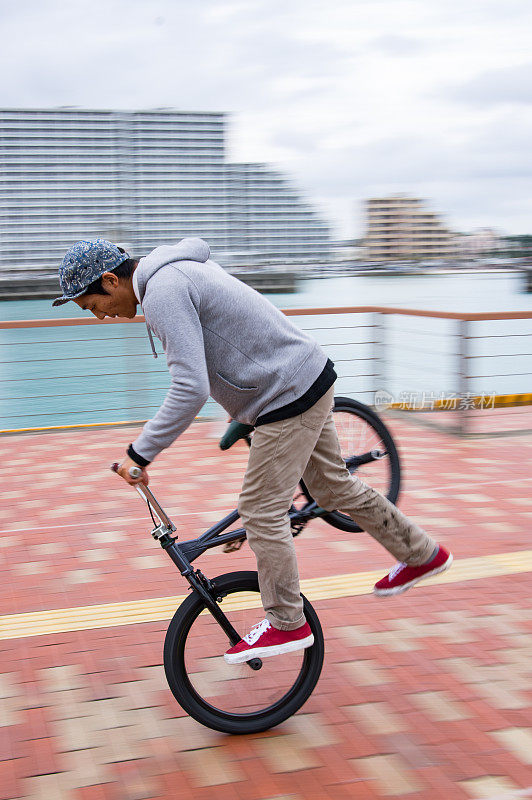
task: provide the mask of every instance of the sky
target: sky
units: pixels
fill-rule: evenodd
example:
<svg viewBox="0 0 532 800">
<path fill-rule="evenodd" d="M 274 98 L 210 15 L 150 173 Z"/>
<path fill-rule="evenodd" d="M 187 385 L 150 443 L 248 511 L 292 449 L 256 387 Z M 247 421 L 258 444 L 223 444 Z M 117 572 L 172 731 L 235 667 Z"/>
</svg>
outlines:
<svg viewBox="0 0 532 800">
<path fill-rule="evenodd" d="M 228 112 L 227 151 L 229 160 L 267 162 L 285 172 L 332 224 L 335 234 L 343 239 L 364 235 L 363 201 L 367 198 L 403 193 L 429 199 L 429 205 L 455 231 L 491 227 L 504 234 L 532 233 L 532 2 L 526 0 L 327 0 L 96 0 L 0 0 L 2 36 L 0 106 L 15 108 L 68 106 L 133 110 L 168 106 L 184 110 Z"/>
</svg>

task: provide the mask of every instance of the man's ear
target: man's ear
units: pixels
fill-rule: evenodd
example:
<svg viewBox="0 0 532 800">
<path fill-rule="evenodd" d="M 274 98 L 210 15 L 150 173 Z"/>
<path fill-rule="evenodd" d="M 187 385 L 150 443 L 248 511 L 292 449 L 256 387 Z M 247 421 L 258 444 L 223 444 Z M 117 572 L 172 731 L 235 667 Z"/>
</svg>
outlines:
<svg viewBox="0 0 532 800">
<path fill-rule="evenodd" d="M 106 272 L 101 276 L 102 286 L 105 289 L 116 289 L 118 285 L 119 281 L 117 275 L 111 272 Z"/>
</svg>

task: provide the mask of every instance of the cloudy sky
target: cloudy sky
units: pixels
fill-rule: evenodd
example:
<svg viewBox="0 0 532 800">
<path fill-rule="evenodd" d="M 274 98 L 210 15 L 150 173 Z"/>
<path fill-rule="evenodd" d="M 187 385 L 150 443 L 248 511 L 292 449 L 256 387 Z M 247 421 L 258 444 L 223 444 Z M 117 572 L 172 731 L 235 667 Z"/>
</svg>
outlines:
<svg viewBox="0 0 532 800">
<path fill-rule="evenodd" d="M 431 204 L 456 231 L 487 225 L 508 233 L 532 233 L 532 2 L 526 0 L 233 0 L 4 0 L 0 0 L 2 28 L 0 107 L 45 107 L 68 105 L 95 108 L 137 109 L 169 106 L 184 110 L 229 111 L 228 154 L 233 161 L 268 161 L 286 171 L 335 225 L 338 236 L 359 236 L 362 232 L 362 202 L 365 197 L 402 192 L 430 198 Z"/>
</svg>

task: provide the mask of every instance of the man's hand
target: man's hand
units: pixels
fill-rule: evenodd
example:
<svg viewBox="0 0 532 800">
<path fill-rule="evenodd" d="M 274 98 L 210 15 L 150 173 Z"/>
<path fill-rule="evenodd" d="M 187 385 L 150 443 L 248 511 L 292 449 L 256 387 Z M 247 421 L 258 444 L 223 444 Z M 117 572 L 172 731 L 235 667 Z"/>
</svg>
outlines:
<svg viewBox="0 0 532 800">
<path fill-rule="evenodd" d="M 142 483 L 147 486 L 149 483 L 149 477 L 146 468 L 142 468 L 127 455 L 126 456 L 118 468 L 117 473 L 129 484 L 133 486 Z M 141 470 L 141 475 L 137 478 L 133 478 L 129 473 L 129 468 L 134 467 Z"/>
</svg>

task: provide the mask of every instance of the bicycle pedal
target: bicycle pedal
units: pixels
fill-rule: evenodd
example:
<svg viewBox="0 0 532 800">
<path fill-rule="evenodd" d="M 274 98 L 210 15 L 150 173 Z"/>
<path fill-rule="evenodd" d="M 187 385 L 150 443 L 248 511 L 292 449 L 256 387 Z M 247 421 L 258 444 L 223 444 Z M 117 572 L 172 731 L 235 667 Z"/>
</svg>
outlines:
<svg viewBox="0 0 532 800">
<path fill-rule="evenodd" d="M 222 546 L 222 551 L 225 553 L 229 553 L 237 551 L 243 546 L 245 540 L 243 539 L 241 540 L 237 540 L 233 542 L 228 542 Z"/>
</svg>

